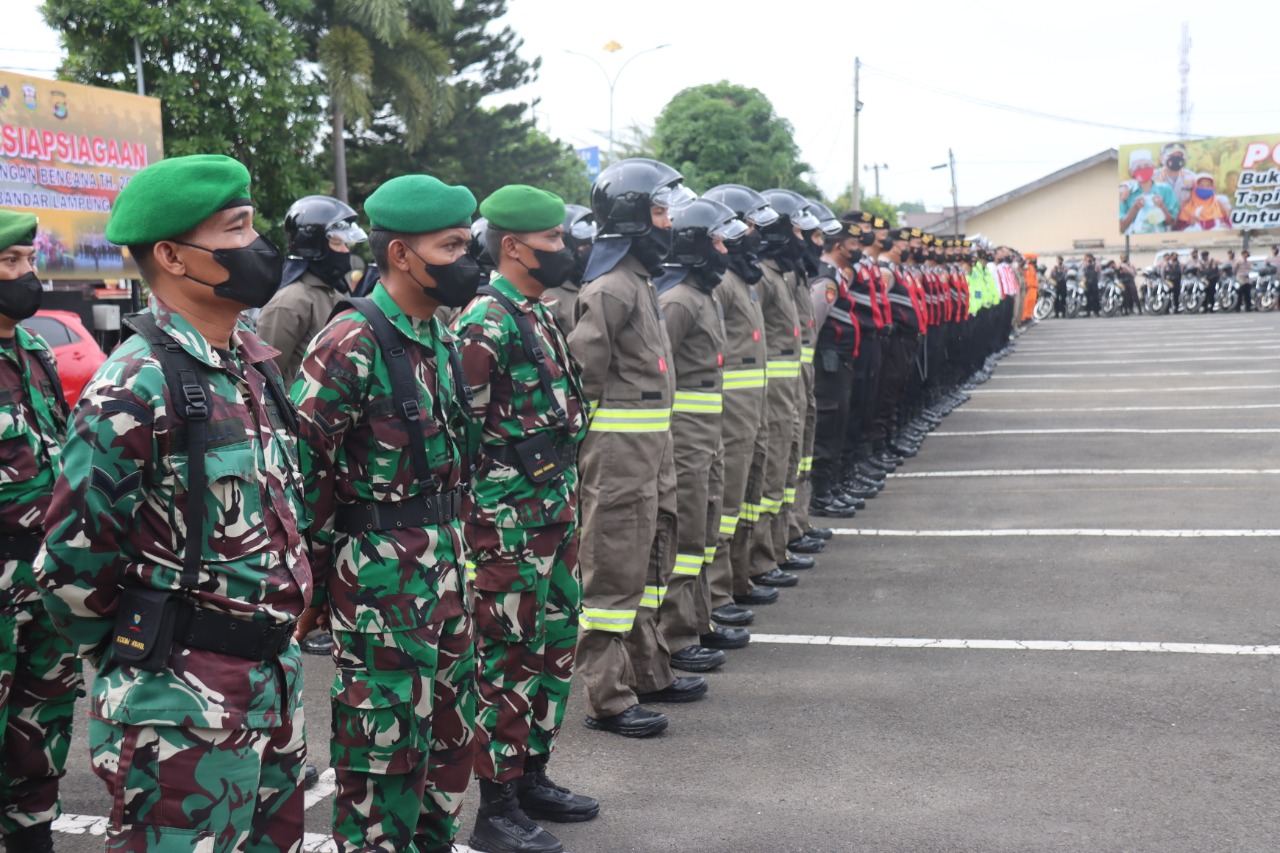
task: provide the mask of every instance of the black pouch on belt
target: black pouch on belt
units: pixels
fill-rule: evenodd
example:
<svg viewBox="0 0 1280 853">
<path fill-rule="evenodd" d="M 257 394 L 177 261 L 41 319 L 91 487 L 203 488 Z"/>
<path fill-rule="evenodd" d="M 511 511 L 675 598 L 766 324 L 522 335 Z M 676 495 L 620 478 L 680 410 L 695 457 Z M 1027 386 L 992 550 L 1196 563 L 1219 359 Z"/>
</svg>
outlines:
<svg viewBox="0 0 1280 853">
<path fill-rule="evenodd" d="M 525 474 L 534 484 L 543 484 L 558 476 L 564 469 L 561 459 L 550 434 L 544 432 L 515 444 L 514 449 Z"/>
<path fill-rule="evenodd" d="M 836 351 L 831 349 L 824 349 L 819 352 L 821 362 L 821 366 L 824 372 L 829 373 L 836 373 L 839 369 L 839 357 Z"/>
<path fill-rule="evenodd" d="M 134 588 L 125 588 L 121 595 L 115 626 L 113 645 L 115 658 L 124 664 L 155 673 L 166 668 L 174 637 L 177 612 L 185 603 L 181 597 L 171 591 Z"/>
</svg>

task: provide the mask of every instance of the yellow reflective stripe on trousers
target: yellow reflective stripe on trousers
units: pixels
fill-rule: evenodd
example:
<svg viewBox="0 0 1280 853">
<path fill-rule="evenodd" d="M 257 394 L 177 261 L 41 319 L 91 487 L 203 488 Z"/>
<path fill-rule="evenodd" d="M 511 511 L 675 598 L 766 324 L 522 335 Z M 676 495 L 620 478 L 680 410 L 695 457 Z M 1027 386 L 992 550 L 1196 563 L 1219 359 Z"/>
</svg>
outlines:
<svg viewBox="0 0 1280 853">
<path fill-rule="evenodd" d="M 812 362 L 815 352 L 815 348 L 808 346 L 802 346 L 802 362 Z"/>
<path fill-rule="evenodd" d="M 723 390 L 734 390 L 766 387 L 766 371 L 763 367 L 754 369 L 726 370 L 723 374 Z"/>
<path fill-rule="evenodd" d="M 730 516 L 722 515 L 720 520 L 719 531 L 719 535 L 731 536 L 735 533 L 738 520 L 738 516 Z"/>
<path fill-rule="evenodd" d="M 797 360 L 785 359 L 787 360 L 768 360 L 767 367 L 766 375 L 768 380 L 791 378 L 798 378 L 800 375 L 801 361 Z"/>
<path fill-rule="evenodd" d="M 660 606 L 667 592 L 667 587 L 663 586 L 646 586 L 640 604 L 641 607 L 656 609 Z"/>
<path fill-rule="evenodd" d="M 781 501 L 765 496 L 763 496 L 759 505 L 759 513 L 761 516 L 778 512 L 782 505 Z"/>
<path fill-rule="evenodd" d="M 717 546 L 706 546 L 704 550 L 704 565 L 714 562 L 717 551 Z"/>
<path fill-rule="evenodd" d="M 790 505 L 795 503 L 796 491 L 795 487 L 789 487 L 784 489 L 784 498 L 783 505 Z"/>
<path fill-rule="evenodd" d="M 676 391 L 674 401 L 674 411 L 705 414 L 721 414 L 723 410 L 723 399 L 721 394 L 717 392 Z"/>
<path fill-rule="evenodd" d="M 633 626 L 636 615 L 636 610 L 615 610 L 592 608 L 583 608 L 580 617 L 580 627 L 586 630 L 595 630 L 622 633 L 628 633 Z"/>
<path fill-rule="evenodd" d="M 703 554 L 681 554 L 677 553 L 674 569 L 674 574 L 692 576 L 696 576 L 700 574 L 704 559 Z"/>
<path fill-rule="evenodd" d="M 590 428 L 599 431 L 626 432 L 636 433 L 643 432 L 664 432 L 669 430 L 671 410 L 667 408 L 659 409 L 630 409 L 600 408 L 593 413 Z"/>
<path fill-rule="evenodd" d="M 800 459 L 797 471 L 798 474 L 804 474 L 812 472 L 813 456 L 807 456 Z"/>
<path fill-rule="evenodd" d="M 744 503 L 741 508 L 740 519 L 744 521 L 753 523 L 759 519 L 761 508 L 759 504 Z"/>
</svg>

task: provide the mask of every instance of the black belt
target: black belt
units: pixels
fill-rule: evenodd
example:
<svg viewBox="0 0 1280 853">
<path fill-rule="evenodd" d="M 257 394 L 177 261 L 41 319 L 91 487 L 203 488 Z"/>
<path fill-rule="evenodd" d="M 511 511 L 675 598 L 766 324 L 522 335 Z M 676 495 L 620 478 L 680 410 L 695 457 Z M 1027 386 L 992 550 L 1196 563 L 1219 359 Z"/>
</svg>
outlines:
<svg viewBox="0 0 1280 853">
<path fill-rule="evenodd" d="M 240 618 L 206 609 L 184 602 L 176 614 L 173 640 L 177 646 L 210 651 L 255 661 L 263 661 L 277 658 L 287 649 L 293 636 L 296 623 L 272 624 Z"/>
<path fill-rule="evenodd" d="M 44 536 L 43 532 L 23 534 L 0 534 L 0 561 L 17 560 L 28 562 L 33 561 L 41 546 Z"/>
<path fill-rule="evenodd" d="M 519 455 L 514 444 L 483 444 L 482 449 L 483 455 L 493 459 L 508 467 L 516 468 L 522 470 Z M 557 443 L 553 444 L 562 465 L 566 467 L 576 462 L 578 445 L 572 442 Z"/>
<path fill-rule="evenodd" d="M 448 491 L 418 496 L 397 502 L 367 502 L 342 506 L 336 511 L 335 528 L 340 533 L 353 534 L 375 531 L 418 528 L 446 523 L 459 517 L 463 492 L 462 485 Z"/>
</svg>

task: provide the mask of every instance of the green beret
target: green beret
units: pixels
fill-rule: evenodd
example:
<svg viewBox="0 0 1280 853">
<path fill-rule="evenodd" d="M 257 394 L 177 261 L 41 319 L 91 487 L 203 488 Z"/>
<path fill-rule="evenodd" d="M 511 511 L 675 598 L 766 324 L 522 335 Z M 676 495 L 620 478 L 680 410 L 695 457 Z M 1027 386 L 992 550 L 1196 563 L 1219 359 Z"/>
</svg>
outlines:
<svg viewBox="0 0 1280 853">
<path fill-rule="evenodd" d="M 16 245 L 33 245 L 38 220 L 36 215 L 10 210 L 0 209 L 0 252 Z"/>
<path fill-rule="evenodd" d="M 480 206 L 480 213 L 486 217 L 491 225 L 503 230 L 520 233 L 544 231 L 563 225 L 566 213 L 565 203 L 554 193 L 523 184 L 514 184 L 502 187 L 489 196 Z"/>
<path fill-rule="evenodd" d="M 186 233 L 216 212 L 225 208 L 250 204 L 250 176 L 246 167 L 234 159 L 221 155 L 192 155 L 165 159 L 143 169 L 121 190 L 112 208 L 105 235 L 112 243 L 123 246 L 153 243 Z"/>
<path fill-rule="evenodd" d="M 474 195 L 465 187 L 448 185 L 429 175 L 406 175 L 394 178 L 384 183 L 367 198 L 364 207 L 373 228 L 405 234 L 420 234 L 456 227 L 468 227 L 477 206 Z"/>
</svg>

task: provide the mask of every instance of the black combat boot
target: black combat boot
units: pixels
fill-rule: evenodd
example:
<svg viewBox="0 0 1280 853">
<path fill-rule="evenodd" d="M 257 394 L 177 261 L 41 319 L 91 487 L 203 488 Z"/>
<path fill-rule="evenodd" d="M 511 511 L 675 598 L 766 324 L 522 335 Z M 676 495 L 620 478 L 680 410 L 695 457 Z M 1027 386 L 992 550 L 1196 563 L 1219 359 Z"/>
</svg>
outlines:
<svg viewBox="0 0 1280 853">
<path fill-rule="evenodd" d="M 524 776 L 517 780 L 517 795 L 521 809 L 528 815 L 539 820 L 565 823 L 590 821 L 599 814 L 600 803 L 592 798 L 574 793 L 550 780 L 545 772 L 550 756 L 531 756 L 526 757 Z"/>
<path fill-rule="evenodd" d="M 517 781 L 501 783 L 479 779 L 481 802 L 468 846 L 480 853 L 564 853 L 563 844 L 554 836 L 534 823 L 521 809 L 516 794 Z"/>
<path fill-rule="evenodd" d="M 7 853 L 53 853 L 54 849 L 52 839 L 50 823 L 46 822 L 21 828 L 3 836 Z"/>
</svg>

